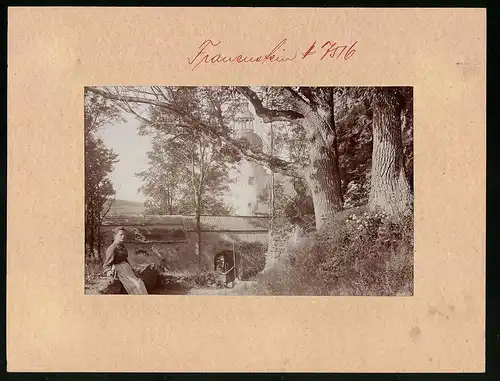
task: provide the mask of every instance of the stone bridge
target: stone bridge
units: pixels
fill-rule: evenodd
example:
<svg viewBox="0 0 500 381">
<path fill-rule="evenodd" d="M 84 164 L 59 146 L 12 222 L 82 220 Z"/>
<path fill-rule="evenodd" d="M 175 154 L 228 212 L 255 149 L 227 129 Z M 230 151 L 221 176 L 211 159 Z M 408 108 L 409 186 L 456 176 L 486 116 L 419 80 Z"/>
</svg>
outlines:
<svg viewBox="0 0 500 381">
<path fill-rule="evenodd" d="M 196 240 L 195 216 L 182 216 L 115 215 L 106 218 L 101 227 L 104 239 L 101 251 L 102 256 L 113 238 L 113 230 L 118 226 L 124 226 L 128 233 L 124 242 L 129 250 L 129 257 L 132 264 L 151 263 L 164 265 L 173 270 L 187 269 L 196 266 L 198 262 L 195 252 Z M 201 230 L 202 248 L 201 257 L 205 270 L 230 270 L 233 265 L 236 269 L 231 278 L 240 277 L 244 265 L 239 250 L 243 243 L 259 243 L 267 246 L 268 242 L 269 218 L 258 216 L 201 216 Z"/>
</svg>

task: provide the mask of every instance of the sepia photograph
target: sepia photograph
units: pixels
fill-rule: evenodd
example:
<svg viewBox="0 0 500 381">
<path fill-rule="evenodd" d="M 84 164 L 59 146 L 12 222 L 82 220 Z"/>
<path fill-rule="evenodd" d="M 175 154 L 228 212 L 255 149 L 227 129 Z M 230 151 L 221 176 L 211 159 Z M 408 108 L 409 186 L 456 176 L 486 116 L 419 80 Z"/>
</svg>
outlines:
<svg viewBox="0 0 500 381">
<path fill-rule="evenodd" d="M 276 7 L 179 7 L 16 7 L 9 9 L 6 298 L 7 371 L 11 372 L 198 373 L 202 372 L 341 373 L 416 373 L 483 372 L 486 368 L 487 319 L 486 168 L 486 9 Z"/>
<path fill-rule="evenodd" d="M 131 294 L 183 295 L 412 296 L 414 279 L 413 178 L 413 87 L 365 87 L 175 86 L 153 85 L 149 86 L 89 86 L 84 89 L 85 201 L 84 293 L 90 295 Z"/>
</svg>

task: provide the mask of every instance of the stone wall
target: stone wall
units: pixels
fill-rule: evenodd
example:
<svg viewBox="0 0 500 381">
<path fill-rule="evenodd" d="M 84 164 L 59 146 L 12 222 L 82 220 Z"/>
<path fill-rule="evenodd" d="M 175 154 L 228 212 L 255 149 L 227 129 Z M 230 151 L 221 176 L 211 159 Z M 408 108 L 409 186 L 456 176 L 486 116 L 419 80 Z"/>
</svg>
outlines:
<svg viewBox="0 0 500 381">
<path fill-rule="evenodd" d="M 296 240 L 296 228 L 288 222 L 284 220 L 279 220 L 274 223 L 268 234 L 269 240 L 268 250 L 266 254 L 266 264 L 264 272 L 266 272 L 281 264 L 287 263 L 289 251 L 295 237 Z"/>
<path fill-rule="evenodd" d="M 196 232 L 188 232 L 188 242 L 166 243 L 126 243 L 129 254 L 129 260 L 133 265 L 150 264 L 164 266 L 171 270 L 178 270 L 187 269 L 191 267 L 197 267 L 198 261 L 196 254 Z M 235 233 L 213 232 L 201 232 L 202 244 L 202 258 L 205 268 L 213 271 L 214 257 L 219 253 L 227 250 L 232 251 L 234 242 L 237 259 L 237 265 L 239 261 L 238 248 L 238 242 L 257 242 L 267 245 L 269 238 L 267 232 L 257 233 Z M 103 244 L 102 255 L 103 259 L 107 246 Z"/>
<path fill-rule="evenodd" d="M 223 251 L 232 251 L 234 245 L 236 260 L 236 264 L 239 269 L 240 266 L 240 254 L 239 243 L 252 242 L 258 242 L 267 245 L 268 241 L 268 235 L 266 232 L 262 233 L 241 233 L 237 234 L 231 233 L 207 232 L 202 232 L 202 253 L 204 264 L 207 269 L 213 269 L 215 256 Z M 196 237 L 193 232 L 192 238 L 190 232 L 190 240 L 195 241 Z"/>
</svg>

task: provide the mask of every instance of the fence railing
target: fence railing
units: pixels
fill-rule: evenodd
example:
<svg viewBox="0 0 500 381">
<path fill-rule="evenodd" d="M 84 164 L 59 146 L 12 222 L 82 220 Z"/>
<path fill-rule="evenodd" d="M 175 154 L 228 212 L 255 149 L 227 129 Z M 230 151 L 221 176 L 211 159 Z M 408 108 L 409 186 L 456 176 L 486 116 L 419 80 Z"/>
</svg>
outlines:
<svg viewBox="0 0 500 381">
<path fill-rule="evenodd" d="M 225 272 L 221 272 L 222 275 L 226 275 L 232 271 L 232 270 L 236 268 L 236 266 L 232 266 L 230 269 Z"/>
</svg>

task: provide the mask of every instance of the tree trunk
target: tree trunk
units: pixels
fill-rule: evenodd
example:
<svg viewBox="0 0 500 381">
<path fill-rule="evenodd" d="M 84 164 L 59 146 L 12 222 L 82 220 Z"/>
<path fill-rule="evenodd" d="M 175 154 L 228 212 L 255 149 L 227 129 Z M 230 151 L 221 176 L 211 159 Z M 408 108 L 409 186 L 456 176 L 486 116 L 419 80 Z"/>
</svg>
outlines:
<svg viewBox="0 0 500 381">
<path fill-rule="evenodd" d="M 275 177 L 274 172 L 271 172 L 270 198 L 270 212 L 271 222 L 274 222 L 275 212 Z"/>
<path fill-rule="evenodd" d="M 201 212 L 200 208 L 197 208 L 195 213 L 196 223 L 195 230 L 196 228 L 196 255 L 200 269 L 202 268 L 202 264 L 201 247 Z"/>
<path fill-rule="evenodd" d="M 88 224 L 87 220 L 86 219 L 85 236 L 85 257 L 86 259 L 90 259 L 91 257 L 91 253 L 89 244 L 89 240 L 90 238 Z"/>
<path fill-rule="evenodd" d="M 374 210 L 379 209 L 390 215 L 400 216 L 411 207 L 412 195 L 405 171 L 401 135 L 401 112 L 403 108 L 403 101 L 396 88 L 381 88 L 376 91 L 373 101 L 373 146 L 371 180 L 369 199 L 369 209 Z"/>
<path fill-rule="evenodd" d="M 272 231 L 272 229 L 274 224 L 275 212 L 275 176 L 274 171 L 271 171 L 271 176 L 270 197 L 270 212 L 271 222 L 270 226 Z M 270 152 L 271 156 L 274 156 L 274 135 L 273 124 L 271 121 L 270 126 L 270 130 L 271 134 L 270 139 Z"/>
<path fill-rule="evenodd" d="M 310 131 L 309 158 L 309 164 L 306 170 L 306 178 L 313 200 L 315 214 L 316 228 L 319 229 L 327 220 L 332 218 L 334 214 L 343 209 L 343 199 L 341 189 L 340 174 L 338 162 L 338 155 L 333 110 L 333 103 L 315 112 L 310 113 L 305 120 L 305 127 Z"/>
<path fill-rule="evenodd" d="M 89 226 L 89 240 L 88 245 L 89 243 L 90 258 L 94 258 L 95 238 L 95 225 L 94 210 L 92 209 L 90 213 Z"/>
<path fill-rule="evenodd" d="M 85 211 L 85 255 L 86 259 L 91 259 L 91 255 L 90 242 L 90 220 L 88 203 L 86 200 Z"/>
<path fill-rule="evenodd" d="M 101 225 L 99 222 L 99 225 L 97 227 L 97 250 L 95 254 L 95 259 L 100 262 L 101 262 L 101 250 L 102 238 Z"/>
</svg>

